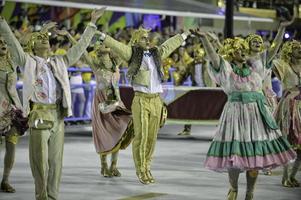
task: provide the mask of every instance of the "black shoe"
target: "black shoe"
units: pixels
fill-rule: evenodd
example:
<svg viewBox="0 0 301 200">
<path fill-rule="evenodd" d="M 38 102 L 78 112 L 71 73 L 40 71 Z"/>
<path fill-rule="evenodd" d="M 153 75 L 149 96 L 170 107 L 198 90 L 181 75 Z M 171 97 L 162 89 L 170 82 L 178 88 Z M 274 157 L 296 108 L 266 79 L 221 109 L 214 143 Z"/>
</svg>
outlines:
<svg viewBox="0 0 301 200">
<path fill-rule="evenodd" d="M 14 193 L 17 191 L 7 182 L 1 182 L 1 189 L 3 192 L 10 193 Z"/>
</svg>

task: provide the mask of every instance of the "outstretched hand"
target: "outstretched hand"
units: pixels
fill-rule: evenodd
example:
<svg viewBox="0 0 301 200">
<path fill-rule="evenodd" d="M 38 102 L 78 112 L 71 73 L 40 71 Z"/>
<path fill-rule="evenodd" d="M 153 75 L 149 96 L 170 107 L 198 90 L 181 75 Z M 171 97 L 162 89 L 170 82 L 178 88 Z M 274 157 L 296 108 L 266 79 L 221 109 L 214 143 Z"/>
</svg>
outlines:
<svg viewBox="0 0 301 200">
<path fill-rule="evenodd" d="M 54 28 L 58 25 L 57 24 L 56 22 L 49 22 L 45 24 L 44 24 L 41 30 L 42 33 L 45 33 Z"/>
<path fill-rule="evenodd" d="M 91 22 L 95 24 L 96 24 L 96 23 L 98 20 L 104 13 L 106 9 L 106 7 L 102 7 L 101 9 L 93 10 L 91 14 Z"/>
<path fill-rule="evenodd" d="M 208 37 L 209 37 L 214 41 L 218 41 L 219 40 L 216 34 L 212 32 L 208 32 L 206 33 Z"/>
<path fill-rule="evenodd" d="M 298 9 L 296 5 L 294 8 L 294 14 L 291 20 L 286 20 L 280 23 L 280 26 L 286 27 L 292 24 L 295 20 L 297 16 L 298 10 L 296 9 Z"/>
</svg>

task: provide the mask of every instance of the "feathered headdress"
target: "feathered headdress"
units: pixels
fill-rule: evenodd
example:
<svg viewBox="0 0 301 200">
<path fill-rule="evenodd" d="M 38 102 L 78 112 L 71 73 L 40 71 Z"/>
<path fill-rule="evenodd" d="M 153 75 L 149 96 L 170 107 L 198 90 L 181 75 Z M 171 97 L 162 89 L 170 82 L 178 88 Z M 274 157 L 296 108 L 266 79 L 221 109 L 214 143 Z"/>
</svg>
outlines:
<svg viewBox="0 0 301 200">
<path fill-rule="evenodd" d="M 261 36 L 256 34 L 250 34 L 246 37 L 246 41 L 250 47 L 250 42 L 253 40 L 257 40 L 261 42 L 263 44 L 263 40 Z M 261 53 L 264 49 L 264 44 L 263 46 L 262 44 L 260 51 L 261 49 Z"/>
<path fill-rule="evenodd" d="M 249 50 L 249 46 L 246 40 L 242 38 L 238 37 L 234 37 L 236 38 L 229 38 L 225 39 L 223 43 L 223 47 L 219 49 L 219 51 L 218 53 L 227 60 L 230 61 L 233 59 L 233 53 L 239 49 L 242 49 L 247 51 Z"/>
<path fill-rule="evenodd" d="M 291 60 L 293 48 L 297 48 L 296 47 L 301 45 L 300 41 L 294 40 L 286 42 L 285 42 L 280 52 L 280 58 L 286 62 L 288 62 L 288 64 Z"/>
</svg>

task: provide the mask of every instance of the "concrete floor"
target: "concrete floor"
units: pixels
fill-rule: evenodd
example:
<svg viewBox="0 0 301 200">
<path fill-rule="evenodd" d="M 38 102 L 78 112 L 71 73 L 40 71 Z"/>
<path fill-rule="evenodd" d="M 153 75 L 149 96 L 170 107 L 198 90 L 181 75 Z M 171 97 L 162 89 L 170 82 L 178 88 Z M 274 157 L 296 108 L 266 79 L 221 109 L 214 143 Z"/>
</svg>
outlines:
<svg viewBox="0 0 301 200">
<path fill-rule="evenodd" d="M 60 192 L 60 200 L 142 200 L 146 199 L 155 200 L 225 200 L 228 189 L 227 174 L 213 172 L 204 168 L 203 163 L 210 143 L 210 139 L 214 133 L 215 126 L 193 126 L 192 132 L 193 136 L 189 137 L 175 135 L 183 128 L 179 125 L 169 125 L 160 130 L 160 132 L 153 163 L 153 168 L 152 172 L 156 179 L 156 184 L 146 186 L 139 183 L 136 177 L 131 152 L 131 147 L 120 153 L 119 167 L 122 174 L 122 178 L 105 178 L 100 176 L 100 162 L 93 145 L 91 137 L 91 133 L 71 134 L 66 134 L 65 142 L 64 161 L 63 173 Z M 13 194 L 0 193 L 0 200 L 34 200 L 34 187 L 28 160 L 28 142 L 27 137 L 23 137 L 18 146 L 16 158 L 16 163 L 11 178 L 11 182 L 15 187 L 17 192 Z M 273 170 L 273 176 L 268 176 L 260 175 L 254 199 L 259 200 L 271 199 L 276 200 L 294 200 L 301 199 L 301 188 L 284 188 L 280 185 L 281 177 L 281 168 Z M 238 200 L 244 199 L 245 185 L 245 175 L 242 173 L 239 182 L 240 188 Z M 2 146 L 0 157 L 0 175 L 2 175 L 3 163 L 3 148 Z M 299 171 L 298 180 L 301 181 L 301 174 Z"/>
</svg>

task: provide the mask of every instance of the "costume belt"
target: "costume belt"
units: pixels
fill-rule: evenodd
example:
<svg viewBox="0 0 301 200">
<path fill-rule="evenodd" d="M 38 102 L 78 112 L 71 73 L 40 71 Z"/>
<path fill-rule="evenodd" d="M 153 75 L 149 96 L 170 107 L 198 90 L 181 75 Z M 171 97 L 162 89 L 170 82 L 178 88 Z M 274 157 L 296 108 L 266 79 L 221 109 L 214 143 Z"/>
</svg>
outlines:
<svg viewBox="0 0 301 200">
<path fill-rule="evenodd" d="M 31 107 L 32 110 L 54 110 L 58 108 L 59 104 L 48 104 L 36 103 L 32 102 Z"/>
<path fill-rule="evenodd" d="M 158 93 L 145 93 L 137 91 L 135 91 L 135 96 L 139 96 L 149 98 L 155 98 L 160 96 L 160 94 Z"/>
<path fill-rule="evenodd" d="M 253 103 L 257 103 L 258 108 L 265 124 L 270 128 L 275 130 L 279 128 L 275 120 L 269 113 L 265 105 L 267 105 L 266 99 L 264 95 L 262 93 L 258 92 L 254 92 L 250 91 L 251 92 L 233 92 L 228 95 L 228 101 L 231 102 L 241 102 L 244 104 Z"/>
</svg>

